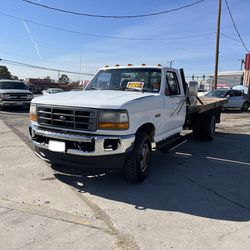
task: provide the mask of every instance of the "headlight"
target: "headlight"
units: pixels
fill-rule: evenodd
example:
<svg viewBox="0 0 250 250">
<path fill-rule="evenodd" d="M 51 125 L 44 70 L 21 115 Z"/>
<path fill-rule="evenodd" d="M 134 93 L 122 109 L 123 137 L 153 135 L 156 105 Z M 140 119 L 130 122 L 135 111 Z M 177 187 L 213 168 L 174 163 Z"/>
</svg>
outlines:
<svg viewBox="0 0 250 250">
<path fill-rule="evenodd" d="M 119 110 L 117 111 L 102 111 L 99 113 L 98 126 L 99 129 L 110 130 L 127 130 L 129 127 L 129 122 L 128 115 L 127 111 Z"/>
<path fill-rule="evenodd" d="M 36 122 L 37 120 L 37 105 L 35 104 L 31 104 L 30 107 L 30 120 Z"/>
<path fill-rule="evenodd" d="M 33 94 L 28 94 L 27 97 L 27 99 L 33 99 Z"/>
<path fill-rule="evenodd" d="M 9 94 L 1 94 L 1 98 L 4 99 L 10 99 L 11 98 Z"/>
</svg>

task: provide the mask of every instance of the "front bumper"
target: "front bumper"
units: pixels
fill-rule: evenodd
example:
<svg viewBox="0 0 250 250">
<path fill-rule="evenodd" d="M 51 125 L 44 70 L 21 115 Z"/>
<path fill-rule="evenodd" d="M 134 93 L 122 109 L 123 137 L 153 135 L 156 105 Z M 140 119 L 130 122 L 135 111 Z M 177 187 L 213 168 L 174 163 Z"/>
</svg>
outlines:
<svg viewBox="0 0 250 250">
<path fill-rule="evenodd" d="M 0 102 L 0 106 L 8 107 L 9 106 L 21 106 L 30 105 L 31 101 L 31 100 L 16 101 L 12 100 L 14 101 L 1 100 Z"/>
<path fill-rule="evenodd" d="M 49 150 L 41 148 L 35 146 L 35 154 L 40 158 L 48 162 L 53 165 L 54 164 L 60 165 L 68 167 L 78 167 L 85 170 L 119 170 L 119 171 L 123 169 L 124 163 L 129 153 L 116 154 L 112 155 L 98 156 L 83 156 L 53 152 Z"/>
<path fill-rule="evenodd" d="M 127 154 L 132 151 L 135 138 L 135 135 L 118 136 L 100 135 L 77 133 L 59 130 L 51 130 L 47 129 L 31 124 L 30 127 L 30 134 L 32 138 L 32 141 L 35 146 L 36 150 L 36 154 L 43 159 L 53 163 L 66 164 L 67 162 L 76 163 L 81 165 L 94 165 L 98 166 L 107 164 L 107 161 L 112 164 L 117 158 L 123 165 L 123 160 Z M 65 152 L 55 152 L 50 150 L 49 146 L 50 140 L 53 140 L 65 142 Z M 113 146 L 109 146 L 110 141 Z M 107 168 L 106 166 L 101 168 Z M 117 163 L 114 164 L 117 166 Z"/>
</svg>

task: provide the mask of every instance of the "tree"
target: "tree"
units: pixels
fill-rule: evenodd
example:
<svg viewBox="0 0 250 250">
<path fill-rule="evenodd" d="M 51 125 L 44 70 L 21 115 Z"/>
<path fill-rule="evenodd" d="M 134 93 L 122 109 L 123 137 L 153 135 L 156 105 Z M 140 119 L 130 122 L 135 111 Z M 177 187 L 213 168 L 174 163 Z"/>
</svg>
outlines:
<svg viewBox="0 0 250 250">
<path fill-rule="evenodd" d="M 20 79 L 16 76 L 12 76 L 11 79 L 13 80 L 17 80 Z"/>
<path fill-rule="evenodd" d="M 6 66 L 0 66 L 0 79 L 11 79 L 12 75 L 11 74 Z"/>
<path fill-rule="evenodd" d="M 66 74 L 62 74 L 58 80 L 59 84 L 60 83 L 68 84 L 69 82 L 69 78 Z"/>
</svg>

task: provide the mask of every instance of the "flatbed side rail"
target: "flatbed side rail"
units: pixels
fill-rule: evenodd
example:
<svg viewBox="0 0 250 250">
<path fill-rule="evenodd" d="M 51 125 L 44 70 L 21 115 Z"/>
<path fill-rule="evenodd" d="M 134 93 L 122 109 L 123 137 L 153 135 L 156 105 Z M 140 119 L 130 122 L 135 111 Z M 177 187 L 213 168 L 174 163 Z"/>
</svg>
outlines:
<svg viewBox="0 0 250 250">
<path fill-rule="evenodd" d="M 225 98 L 216 98 L 202 97 L 200 98 L 203 104 L 203 106 L 201 103 L 197 103 L 197 105 L 187 105 L 187 113 L 190 115 L 195 114 L 199 114 L 215 109 L 220 108 L 224 105 L 222 104 L 225 104 L 229 101 Z"/>
</svg>

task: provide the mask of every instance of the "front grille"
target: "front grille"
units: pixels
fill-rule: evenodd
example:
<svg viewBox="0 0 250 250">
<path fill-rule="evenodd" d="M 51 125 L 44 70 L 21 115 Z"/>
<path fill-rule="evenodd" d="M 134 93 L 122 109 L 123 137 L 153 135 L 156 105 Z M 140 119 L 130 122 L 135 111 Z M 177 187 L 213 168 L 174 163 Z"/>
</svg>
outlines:
<svg viewBox="0 0 250 250">
<path fill-rule="evenodd" d="M 96 129 L 96 123 L 97 111 L 92 109 L 82 108 L 72 108 L 56 107 L 38 106 L 38 124 L 42 126 L 46 126 L 58 128 L 64 128 L 69 129 L 82 130 L 95 131 Z"/>
<path fill-rule="evenodd" d="M 10 98 L 7 100 L 11 100 L 18 101 L 27 100 L 27 94 L 13 93 L 9 94 Z"/>
</svg>

